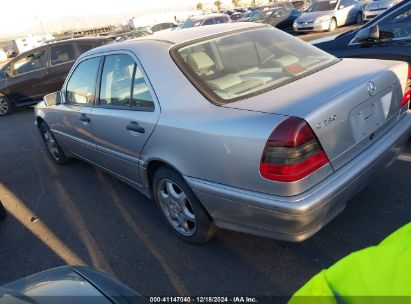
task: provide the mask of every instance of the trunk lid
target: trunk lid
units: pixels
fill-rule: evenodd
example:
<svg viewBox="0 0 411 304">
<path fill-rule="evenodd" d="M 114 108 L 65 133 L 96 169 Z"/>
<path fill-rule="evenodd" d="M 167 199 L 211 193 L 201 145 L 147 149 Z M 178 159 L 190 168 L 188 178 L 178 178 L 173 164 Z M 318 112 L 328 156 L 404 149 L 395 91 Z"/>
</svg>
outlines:
<svg viewBox="0 0 411 304">
<path fill-rule="evenodd" d="M 316 134 L 329 159 L 335 171 L 369 146 L 380 137 L 396 123 L 406 85 L 408 72 L 408 65 L 402 62 L 355 59 L 343 59 L 338 63 L 321 71 L 265 93 L 243 100 L 224 105 L 229 108 L 299 117 L 305 119 Z"/>
</svg>

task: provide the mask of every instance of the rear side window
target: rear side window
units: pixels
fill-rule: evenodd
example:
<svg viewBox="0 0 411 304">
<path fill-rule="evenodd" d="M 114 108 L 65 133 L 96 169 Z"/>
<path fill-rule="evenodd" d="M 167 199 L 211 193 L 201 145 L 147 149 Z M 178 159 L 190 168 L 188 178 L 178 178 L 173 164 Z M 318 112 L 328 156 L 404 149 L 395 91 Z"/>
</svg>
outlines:
<svg viewBox="0 0 411 304">
<path fill-rule="evenodd" d="M 135 61 L 128 55 L 122 54 L 120 55 L 114 55 L 106 56 L 101 80 L 100 99 L 100 105 L 117 106 L 122 106 L 129 107 L 131 100 L 131 91 L 133 75 L 135 66 Z"/>
<path fill-rule="evenodd" d="M 74 48 L 72 44 L 62 44 L 64 45 L 60 45 L 51 47 L 51 65 L 56 65 L 64 63 L 75 60 L 76 59 L 75 52 Z"/>
<path fill-rule="evenodd" d="M 80 55 L 94 48 L 95 46 L 93 44 L 89 43 L 80 43 L 82 44 L 78 44 L 77 47 L 79 51 L 79 55 Z"/>
<path fill-rule="evenodd" d="M 136 64 L 133 58 L 125 54 L 119 54 L 106 56 L 101 80 L 100 93 L 100 105 L 105 106 L 114 107 L 122 109 L 129 109 L 145 111 L 154 111 L 154 102 L 148 85 L 141 70 Z"/>
<path fill-rule="evenodd" d="M 97 74 L 99 67 L 100 61 L 100 57 L 95 57 L 97 58 L 88 59 L 81 62 L 76 68 L 69 80 L 66 91 L 67 91 L 66 100 L 68 103 L 81 104 L 93 104 L 95 97 L 95 89 Z"/>
<path fill-rule="evenodd" d="M 154 111 L 154 104 L 152 96 L 149 88 L 147 84 L 143 75 L 142 71 L 137 67 L 135 73 L 135 77 L 133 87 L 133 91 L 131 105 L 134 108 L 149 111 Z"/>
<path fill-rule="evenodd" d="M 203 24 L 205 26 L 206 25 L 210 25 L 215 24 L 215 22 L 214 18 L 210 18 L 210 19 L 205 20 Z"/>
<path fill-rule="evenodd" d="M 248 30 L 233 34 L 227 34 L 211 39 L 205 39 L 201 42 L 187 43 L 172 49 L 172 54 L 182 69 L 205 95 L 218 103 L 228 103 L 261 93 L 286 84 L 325 68 L 334 63 L 339 62 L 336 58 L 308 44 L 290 36 L 276 29 L 264 27 L 257 29 Z"/>
</svg>

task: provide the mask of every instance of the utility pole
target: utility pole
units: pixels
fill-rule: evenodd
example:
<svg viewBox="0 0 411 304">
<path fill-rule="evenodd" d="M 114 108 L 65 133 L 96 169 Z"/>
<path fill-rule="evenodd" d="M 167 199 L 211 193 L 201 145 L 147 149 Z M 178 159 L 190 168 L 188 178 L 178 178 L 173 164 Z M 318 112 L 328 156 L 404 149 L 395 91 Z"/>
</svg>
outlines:
<svg viewBox="0 0 411 304">
<path fill-rule="evenodd" d="M 34 18 L 36 22 L 36 23 L 40 24 L 41 30 L 44 37 L 46 36 L 46 35 L 42 22 L 37 18 L 36 14 L 34 14 Z"/>
</svg>

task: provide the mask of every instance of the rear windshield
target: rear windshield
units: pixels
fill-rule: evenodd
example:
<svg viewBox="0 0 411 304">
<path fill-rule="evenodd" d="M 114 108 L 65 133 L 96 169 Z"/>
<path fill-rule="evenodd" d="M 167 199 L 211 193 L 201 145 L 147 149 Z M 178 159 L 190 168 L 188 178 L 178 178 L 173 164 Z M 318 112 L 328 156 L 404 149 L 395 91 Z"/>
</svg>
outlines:
<svg viewBox="0 0 411 304">
<path fill-rule="evenodd" d="M 286 84 L 313 73 L 335 63 L 338 59 L 312 46 L 277 29 L 264 27 L 219 36 L 199 42 L 178 46 L 172 50 L 173 57 L 182 70 L 201 92 L 217 103 L 228 103 L 261 93 Z"/>
</svg>

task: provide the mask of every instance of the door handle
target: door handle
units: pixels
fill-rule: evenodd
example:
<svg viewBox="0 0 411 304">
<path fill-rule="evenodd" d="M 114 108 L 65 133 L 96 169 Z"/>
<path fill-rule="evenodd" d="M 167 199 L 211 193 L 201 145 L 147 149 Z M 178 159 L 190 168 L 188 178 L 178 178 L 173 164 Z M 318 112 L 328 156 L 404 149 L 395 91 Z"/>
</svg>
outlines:
<svg viewBox="0 0 411 304">
<path fill-rule="evenodd" d="M 87 123 L 90 123 L 91 122 L 90 118 L 88 118 L 86 114 L 82 113 L 80 117 L 80 121 Z"/>
<path fill-rule="evenodd" d="M 145 129 L 143 127 L 139 126 L 139 124 L 137 122 L 133 121 L 129 123 L 126 127 L 126 129 L 133 132 L 144 133 L 145 133 Z"/>
</svg>

